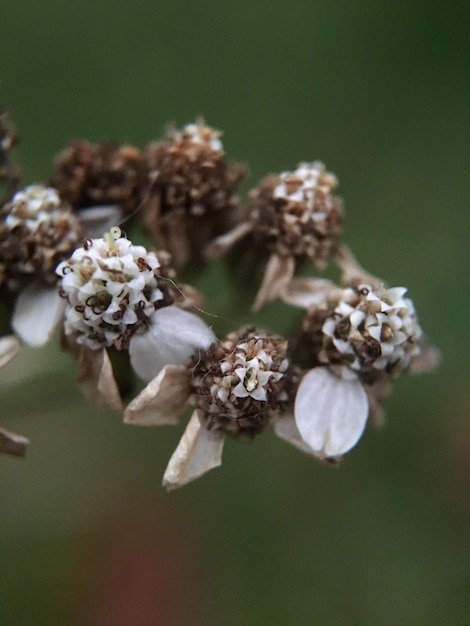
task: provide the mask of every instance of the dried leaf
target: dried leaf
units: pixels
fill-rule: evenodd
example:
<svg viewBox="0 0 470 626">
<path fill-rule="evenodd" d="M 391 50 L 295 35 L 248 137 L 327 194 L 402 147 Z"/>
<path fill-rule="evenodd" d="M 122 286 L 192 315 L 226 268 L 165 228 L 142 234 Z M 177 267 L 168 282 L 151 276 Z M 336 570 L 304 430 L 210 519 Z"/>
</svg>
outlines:
<svg viewBox="0 0 470 626">
<path fill-rule="evenodd" d="M 425 339 L 420 341 L 421 352 L 416 356 L 412 358 L 409 367 L 409 373 L 414 374 L 431 373 L 437 370 L 441 362 L 441 351 Z"/>
</svg>

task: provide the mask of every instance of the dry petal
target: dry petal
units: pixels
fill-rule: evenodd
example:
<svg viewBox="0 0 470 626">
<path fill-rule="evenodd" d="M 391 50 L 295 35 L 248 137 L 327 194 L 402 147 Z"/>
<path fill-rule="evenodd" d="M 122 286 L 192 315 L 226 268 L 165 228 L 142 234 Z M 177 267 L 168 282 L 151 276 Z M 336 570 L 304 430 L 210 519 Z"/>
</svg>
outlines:
<svg viewBox="0 0 470 626">
<path fill-rule="evenodd" d="M 24 437 L 8 431 L 0 427 L 0 453 L 8 454 L 8 455 L 20 457 L 24 457 L 26 453 L 26 447 L 29 443 L 28 439 Z"/>
<path fill-rule="evenodd" d="M 208 471 L 220 465 L 224 441 L 224 435 L 219 432 L 210 431 L 201 425 L 196 410 L 192 416 L 180 441 L 166 468 L 162 484 L 169 490 L 178 488 L 198 478 Z"/>
<path fill-rule="evenodd" d="M 271 255 L 266 267 L 262 283 L 258 291 L 253 308 L 254 311 L 258 311 L 278 298 L 292 278 L 295 270 L 295 262 L 293 257 L 284 256 L 280 256 L 275 253 Z"/>
<path fill-rule="evenodd" d="M 124 415 L 124 422 L 129 424 L 145 426 L 168 424 L 174 424 L 178 422 L 179 418 L 186 408 L 189 395 L 190 383 L 190 371 L 184 366 L 167 365 L 143 390 L 128 406 Z"/>
<path fill-rule="evenodd" d="M 122 404 L 118 387 L 114 377 L 111 363 L 108 355 L 105 349 L 92 350 L 82 346 L 79 356 L 79 364 L 77 376 L 77 382 L 85 396 L 92 406 L 99 408 L 107 406 L 117 411 L 122 411 Z"/>
<path fill-rule="evenodd" d="M 18 339 L 13 335 L 8 335 L 0 338 L 0 368 L 7 364 L 11 360 L 17 355 L 20 349 L 21 345 Z"/>
<path fill-rule="evenodd" d="M 249 234 L 252 230 L 252 224 L 249 222 L 242 222 L 229 232 L 214 239 L 205 249 L 205 256 L 207 260 L 213 260 L 222 256 L 227 252 L 239 241 Z"/>
</svg>

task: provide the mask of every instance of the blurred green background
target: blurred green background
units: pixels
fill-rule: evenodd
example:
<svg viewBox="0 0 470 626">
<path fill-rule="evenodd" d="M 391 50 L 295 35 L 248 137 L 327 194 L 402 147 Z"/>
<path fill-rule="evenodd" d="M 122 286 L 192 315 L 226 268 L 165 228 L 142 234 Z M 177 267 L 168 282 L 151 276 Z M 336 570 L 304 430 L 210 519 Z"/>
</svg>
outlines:
<svg viewBox="0 0 470 626">
<path fill-rule="evenodd" d="M 0 4 L 0 102 L 9 107 L 22 139 L 17 153 L 26 183 L 47 178 L 54 156 L 70 138 L 109 139 L 141 145 L 160 135 L 169 120 L 183 125 L 202 113 L 210 124 L 224 130 L 224 146 L 231 159 L 250 163 L 249 187 L 268 172 L 293 169 L 300 160 L 322 159 L 338 176 L 346 210 L 346 238 L 366 268 L 395 285 L 407 285 L 424 329 L 444 354 L 439 374 L 400 380 L 387 406 L 386 428 L 368 432 L 338 470 L 320 466 L 267 433 L 250 445 L 227 442 L 223 467 L 180 491 L 168 494 L 160 488 L 161 475 L 184 427 L 136 430 L 122 425 L 117 414 L 91 412 L 74 384 L 75 363 L 54 346 L 38 352 L 26 350 L 1 373 L 1 424 L 32 439 L 26 462 L 0 457 L 0 624 L 9 626 L 66 625 L 118 626 L 183 625 L 462 625 L 470 622 L 470 431 L 468 391 L 468 227 L 470 4 L 466 1 L 306 0 L 302 1 L 138 0 L 133 1 L 3 0 Z M 217 271 L 203 283 L 208 310 L 225 316 L 223 282 Z M 278 304 L 255 319 L 281 332 L 286 326 L 286 307 Z"/>
</svg>

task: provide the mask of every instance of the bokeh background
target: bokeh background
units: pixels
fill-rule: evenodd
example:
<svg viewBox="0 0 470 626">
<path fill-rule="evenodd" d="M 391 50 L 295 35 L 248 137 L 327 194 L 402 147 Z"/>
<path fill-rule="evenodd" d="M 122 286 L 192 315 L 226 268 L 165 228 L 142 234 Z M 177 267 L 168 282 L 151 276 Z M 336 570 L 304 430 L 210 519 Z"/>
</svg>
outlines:
<svg viewBox="0 0 470 626">
<path fill-rule="evenodd" d="M 65 625 L 101 626 L 200 625 L 462 625 L 470 622 L 470 431 L 468 391 L 468 227 L 470 4 L 466 1 L 315 0 L 311 1 L 129 0 L 2 0 L 0 7 L 0 102 L 10 109 L 22 139 L 17 153 L 26 183 L 44 180 L 50 173 L 54 156 L 70 138 L 109 139 L 141 145 L 161 135 L 168 121 L 183 125 L 202 113 L 209 123 L 224 130 L 224 146 L 231 159 L 250 163 L 249 188 L 265 173 L 294 168 L 299 161 L 321 159 L 338 175 L 346 210 L 346 238 L 365 267 L 394 285 L 406 285 L 418 309 L 422 326 L 444 354 L 439 374 L 400 380 L 387 407 L 388 422 L 381 431 L 368 431 L 338 470 L 320 466 L 267 433 L 250 445 L 227 442 L 223 467 L 180 491 L 167 494 L 160 486 L 161 475 L 184 427 L 139 430 L 123 426 L 116 414 L 91 412 L 74 384 L 75 364 L 54 345 L 42 351 L 25 350 L 0 376 L 1 423 L 33 440 L 26 461 L 0 457 L 0 623 L 10 626 Z M 224 316 L 227 297 L 223 274 L 216 269 L 202 282 L 208 311 Z M 277 304 L 255 320 L 282 332 L 293 314 Z"/>
</svg>

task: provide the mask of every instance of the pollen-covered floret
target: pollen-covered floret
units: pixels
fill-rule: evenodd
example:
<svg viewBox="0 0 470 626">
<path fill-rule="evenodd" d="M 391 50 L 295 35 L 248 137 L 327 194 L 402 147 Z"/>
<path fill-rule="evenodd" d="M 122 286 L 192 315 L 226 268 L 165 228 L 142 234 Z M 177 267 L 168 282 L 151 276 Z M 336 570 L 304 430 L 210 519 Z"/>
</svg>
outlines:
<svg viewBox="0 0 470 626">
<path fill-rule="evenodd" d="M 402 287 L 390 288 L 380 287 L 376 289 L 369 285 L 364 284 L 354 288 L 348 288 L 341 291 L 332 308 L 326 311 L 311 310 L 304 322 L 304 331 L 317 338 L 321 338 L 320 362 L 344 364 L 359 374 L 365 382 L 373 382 L 382 371 L 397 374 L 407 369 L 411 359 L 420 353 L 419 341 L 422 334 L 412 301 L 404 296 L 407 290 Z"/>
<path fill-rule="evenodd" d="M 77 249 L 69 260 L 61 263 L 57 268 L 56 273 L 62 277 L 60 293 L 68 302 L 65 323 L 65 333 L 78 343 L 96 349 L 112 345 L 119 349 L 128 347 L 131 337 L 138 331 L 142 332 L 147 328 L 149 319 L 156 309 L 174 303 L 173 292 L 166 279 L 169 275 L 168 260 L 165 254 L 148 253 L 143 246 L 135 246 L 127 239 L 121 236 L 120 228 L 114 228 L 102 238 L 85 240 L 82 248 Z"/>
<path fill-rule="evenodd" d="M 248 215 L 255 237 L 260 239 L 269 250 L 283 256 L 308 257 L 320 264 L 329 257 L 336 240 L 341 231 L 342 211 L 341 202 L 331 194 L 337 184 L 337 178 L 327 171 L 322 163 L 317 161 L 313 163 L 300 163 L 295 171 L 282 173 L 278 176 L 270 176 L 262 180 L 258 187 L 251 192 L 251 203 Z"/>
<path fill-rule="evenodd" d="M 279 337 L 264 336 L 251 331 L 244 331 L 240 333 L 232 333 L 221 343 L 212 345 L 208 350 L 194 358 L 191 404 L 201 410 L 200 415 L 206 420 L 208 428 L 234 433 L 241 433 L 253 436 L 262 430 L 270 417 L 275 416 L 288 399 L 286 387 L 291 377 L 289 362 L 286 356 L 287 342 Z"/>
<path fill-rule="evenodd" d="M 54 271 L 58 263 L 69 256 L 80 240 L 81 226 L 68 205 L 63 203 L 54 188 L 37 185 L 32 185 L 16 193 L 13 197 L 0 211 L 0 285 L 6 285 L 12 291 L 17 291 L 23 286 L 25 279 L 38 278 L 51 285 L 57 280 Z"/>
</svg>

